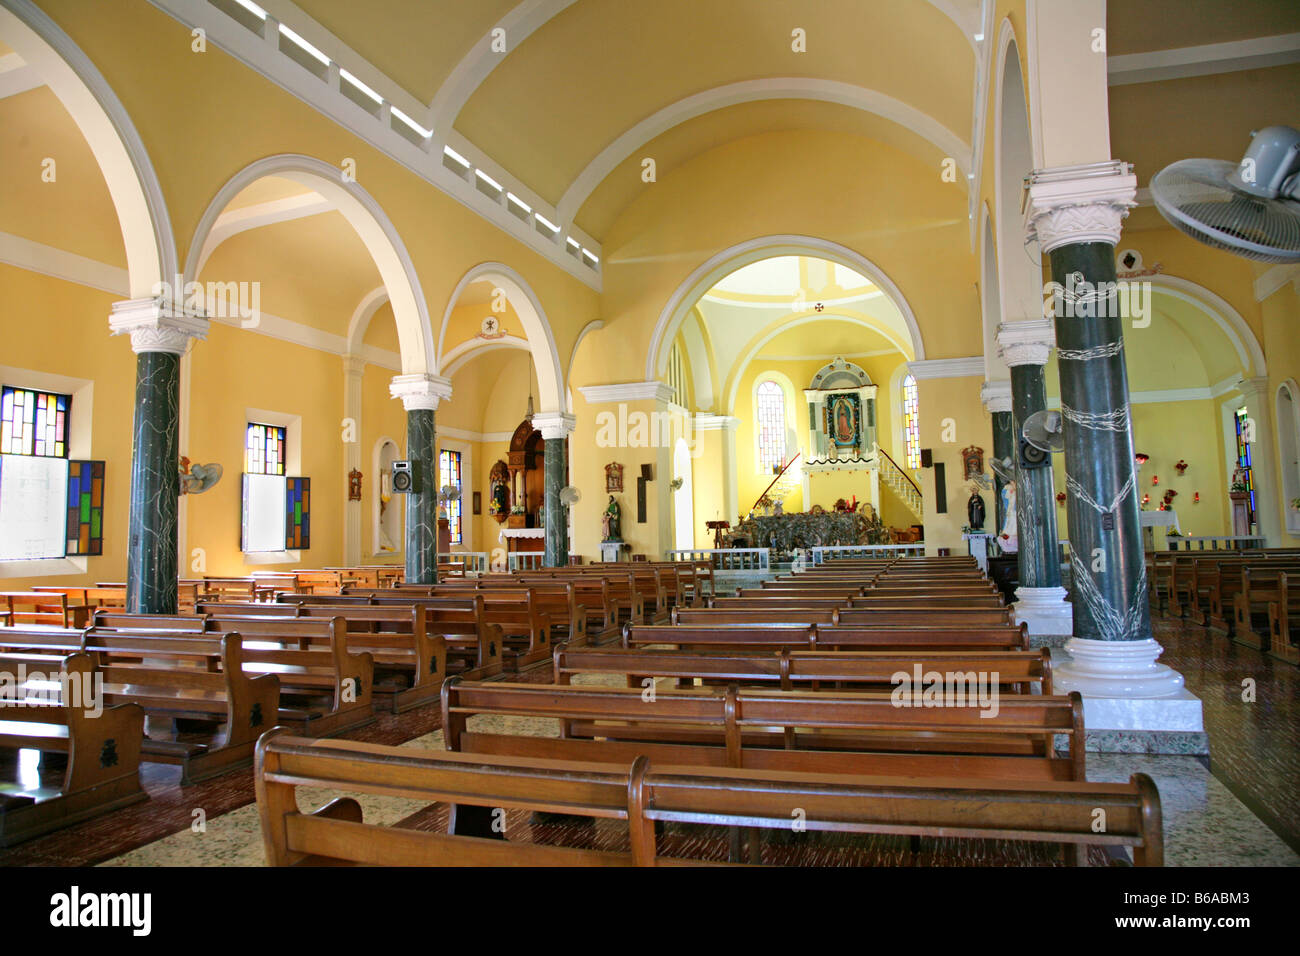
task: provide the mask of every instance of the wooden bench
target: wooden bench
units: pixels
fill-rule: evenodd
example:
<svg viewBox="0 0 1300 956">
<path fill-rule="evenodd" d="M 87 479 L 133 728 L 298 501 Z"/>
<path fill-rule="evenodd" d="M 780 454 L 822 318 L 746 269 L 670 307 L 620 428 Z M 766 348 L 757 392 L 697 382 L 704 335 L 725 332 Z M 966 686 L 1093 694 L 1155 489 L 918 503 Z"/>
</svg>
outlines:
<svg viewBox="0 0 1300 956">
<path fill-rule="evenodd" d="M 447 675 L 447 643 L 443 635 L 429 635 L 427 625 L 427 612 L 424 605 L 396 606 L 314 604 L 290 601 L 271 604 L 200 603 L 198 611 L 224 618 L 244 616 L 302 618 L 342 618 L 345 623 L 348 650 L 370 653 L 375 667 L 373 690 L 376 701 L 396 714 L 436 700 L 441 682 Z"/>
<path fill-rule="evenodd" d="M 280 682 L 280 721 L 312 735 L 329 736 L 373 722 L 374 716 L 372 699 L 374 666 L 371 654 L 349 652 L 346 621 L 342 618 L 296 619 L 281 617 L 196 615 L 192 616 L 134 615 L 99 611 L 95 616 L 96 631 L 114 631 L 148 637 L 150 632 L 184 630 L 202 633 L 238 631 L 243 637 L 243 669 L 245 673 L 274 673 Z"/>
<path fill-rule="evenodd" d="M 61 659 L 53 657 L 57 670 L 40 672 L 58 682 L 59 691 L 51 698 L 49 690 L 30 686 L 30 658 L 0 655 L 0 672 L 6 675 L 4 692 L 0 697 L 0 750 L 36 749 L 43 753 L 66 754 L 66 767 L 59 787 L 42 786 L 26 789 L 17 784 L 0 787 L 0 847 L 6 847 L 148 798 L 139 781 L 140 750 L 143 739 L 144 712 L 136 703 L 104 706 L 101 714 L 94 665 L 90 655 L 78 652 Z M 62 698 L 65 687 L 74 699 Z"/>
<path fill-rule="evenodd" d="M 1281 599 L 1280 578 L 1282 573 L 1300 574 L 1300 562 L 1275 559 L 1261 564 L 1248 563 L 1241 567 L 1239 589 L 1232 597 L 1233 619 L 1233 639 L 1238 643 L 1266 651 L 1269 647 L 1268 606 Z"/>
<path fill-rule="evenodd" d="M 883 626 L 959 626 L 982 627 L 1014 624 L 1014 607 L 963 607 L 903 606 L 877 607 L 869 604 L 839 611 L 837 623 L 844 625 Z"/>
<path fill-rule="evenodd" d="M 1269 632 L 1270 636 L 1269 655 L 1293 665 L 1300 665 L 1300 574 L 1291 574 L 1285 571 L 1279 577 L 1278 600 L 1269 603 Z"/>
<path fill-rule="evenodd" d="M 641 688 L 465 682 L 453 677 L 443 687 L 443 732 L 449 751 L 619 763 L 643 755 L 659 763 L 809 772 L 1031 780 L 1085 780 L 1082 701 L 1077 692 L 1068 697 L 998 696 L 996 711 L 969 704 L 937 707 L 897 706 L 889 693 L 717 688 L 659 689 L 649 699 Z M 536 737 L 468 730 L 466 720 L 476 715 L 552 718 L 560 721 L 562 737 Z M 1055 738 L 1062 734 L 1067 741 L 1068 757 L 1056 757 Z"/>
<path fill-rule="evenodd" d="M 704 609 L 690 608 L 674 609 L 671 624 L 676 625 L 711 626 L 717 625 L 740 624 L 758 627 L 773 624 L 834 624 L 839 622 L 840 609 L 835 608 L 801 606 L 770 609 L 760 608 L 708 608 Z"/>
<path fill-rule="evenodd" d="M 706 651 L 645 648 L 573 648 L 561 645 L 553 653 L 554 683 L 568 685 L 573 674 L 626 674 L 629 687 L 642 686 L 644 678 L 666 678 L 678 680 L 779 686 L 786 691 L 805 684 L 816 690 L 819 684 L 890 686 L 900 672 L 912 677 L 916 665 L 925 673 L 997 673 L 1001 687 L 1015 693 L 1029 692 L 1031 687 L 1048 696 L 1052 694 L 1050 649 L 1044 648 L 1034 651 L 810 651 L 785 648 L 778 651 Z"/>
<path fill-rule="evenodd" d="M 1028 626 L 1006 624 L 982 627 L 868 626 L 833 626 L 790 623 L 757 627 L 750 625 L 724 625 L 630 626 L 625 628 L 622 647 L 668 646 L 704 650 L 728 649 L 885 650 L 954 650 L 977 651 L 1028 650 Z"/>
<path fill-rule="evenodd" d="M 1067 863 L 1086 863 L 1083 845 L 1131 846 L 1136 865 L 1162 865 L 1161 803 L 1153 783 L 1144 774 L 1133 775 L 1128 784 L 920 782 L 896 779 L 656 766 L 642 757 L 621 765 L 424 752 L 389 746 L 340 741 L 310 741 L 273 730 L 259 744 L 255 783 L 267 860 L 270 865 L 582 865 L 685 865 L 700 862 L 659 856 L 656 845 L 656 829 L 666 823 L 789 830 L 791 820 L 802 816 L 809 831 L 959 838 L 994 838 L 1065 844 Z M 360 804 L 352 797 L 336 798 L 311 814 L 299 811 L 299 788 L 422 799 L 455 805 L 471 797 L 494 807 L 555 812 L 627 823 L 629 850 L 624 853 L 459 835 L 454 824 L 446 834 L 365 824 Z M 1105 833 L 1094 833 L 1097 807 L 1106 812 Z"/>
<path fill-rule="evenodd" d="M 0 611 L 4 612 L 3 620 L 6 625 L 13 626 L 32 624 L 44 624 L 65 627 L 84 626 L 89 614 L 85 607 L 71 604 L 67 593 L 57 592 L 20 591 L 16 592 L 0 592 Z"/>
</svg>

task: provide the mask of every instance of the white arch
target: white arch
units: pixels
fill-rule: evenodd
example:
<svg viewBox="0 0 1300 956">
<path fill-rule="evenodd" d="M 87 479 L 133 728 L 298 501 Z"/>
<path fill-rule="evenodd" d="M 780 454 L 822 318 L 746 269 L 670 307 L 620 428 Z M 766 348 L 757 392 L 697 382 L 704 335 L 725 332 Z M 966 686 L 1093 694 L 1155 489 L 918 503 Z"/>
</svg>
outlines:
<svg viewBox="0 0 1300 956">
<path fill-rule="evenodd" d="M 172 281 L 177 270 L 177 255 L 173 232 L 160 184 L 142 141 L 129 116 L 105 78 L 75 42 L 51 18 L 28 0 L 5 0 L 0 7 L 0 36 L 45 82 L 67 110 L 87 142 L 103 174 L 119 221 L 127 260 L 129 293 L 134 299 L 152 296 L 158 283 Z"/>
<path fill-rule="evenodd" d="M 564 378 L 552 329 L 539 300 L 525 280 L 513 269 L 499 262 L 484 262 L 471 268 L 454 287 L 445 309 L 438 337 L 438 351 L 441 353 L 451 315 L 462 293 L 470 283 L 483 279 L 492 281 L 505 292 L 523 326 L 536 369 L 542 411 L 560 411 L 566 408 Z"/>
<path fill-rule="evenodd" d="M 999 29 L 994 92 L 994 208 L 996 260 L 1000 322 L 1022 321 L 1042 317 L 1042 262 L 1036 242 L 1026 247 L 1024 226 L 1021 218 L 1023 179 L 1033 169 L 1033 152 L 1029 127 L 1027 99 L 1014 30 L 1009 19 L 1004 19 Z"/>
<path fill-rule="evenodd" d="M 1285 516 L 1284 522 L 1286 533 L 1293 535 L 1300 534 L 1300 514 L 1291 508 L 1291 502 L 1300 497 L 1300 387 L 1292 377 L 1278 384 L 1274 394 L 1276 440 L 1282 489 L 1282 505 Z"/>
<path fill-rule="evenodd" d="M 377 268 L 392 305 L 397 327 L 403 374 L 422 374 L 436 371 L 437 363 L 433 346 L 431 325 L 416 269 L 394 225 L 377 201 L 357 183 L 343 181 L 338 168 L 313 157 L 297 154 L 281 154 L 259 160 L 242 169 L 220 189 L 203 214 L 189 248 L 184 275 L 186 282 L 196 280 L 205 243 L 218 218 L 234 197 L 249 184 L 267 176 L 277 176 L 291 180 L 318 192 L 346 218 L 368 250 Z"/>
<path fill-rule="evenodd" d="M 1267 376 L 1267 367 L 1264 354 L 1254 333 L 1241 315 L 1225 300 L 1212 291 L 1189 280 L 1166 274 L 1158 273 L 1141 281 L 1149 281 L 1161 291 L 1196 307 L 1211 319 L 1232 343 L 1247 377 Z"/>
<path fill-rule="evenodd" d="M 872 332 L 884 336 L 905 355 L 903 344 L 899 342 L 890 334 L 890 330 L 883 329 L 861 317 L 844 315 L 839 313 L 814 313 L 801 315 L 779 324 L 758 339 L 738 357 L 732 368 L 723 414 L 730 415 L 734 414 L 736 400 L 743 371 L 764 346 L 778 335 L 803 325 L 823 321 L 840 321 L 859 326 Z M 784 373 L 774 371 L 772 374 L 784 377 Z"/>
<path fill-rule="evenodd" d="M 855 251 L 832 241 L 797 235 L 774 235 L 748 240 L 724 249 L 697 267 L 676 289 L 665 304 L 654 329 L 645 360 L 645 380 L 655 380 L 663 372 L 667 357 L 664 344 L 672 339 L 688 311 L 707 290 L 727 275 L 755 261 L 785 255 L 809 255 L 831 260 L 868 278 L 886 294 L 900 312 L 909 331 L 914 361 L 925 359 L 925 350 L 920 330 L 910 305 L 892 280 L 876 265 Z"/>
<path fill-rule="evenodd" d="M 573 365 L 581 343 L 588 334 L 604 327 L 604 320 L 590 320 L 579 332 L 576 338 L 571 352 L 566 370 L 566 381 L 571 383 Z M 571 413 L 573 412 L 572 392 L 571 384 L 566 389 L 566 403 L 565 410 Z"/>
<path fill-rule="evenodd" d="M 473 339 L 461 343 L 442 357 L 441 374 L 450 379 L 462 368 L 473 360 L 488 352 L 499 350 L 514 350 L 531 351 L 528 339 L 507 335 L 502 338 L 485 342 Z"/>
<path fill-rule="evenodd" d="M 349 355 L 357 355 L 362 347 L 369 324 L 374 315 L 389 299 L 386 287 L 380 286 L 367 293 L 358 304 L 349 321 L 347 336 L 347 349 Z"/>
<path fill-rule="evenodd" d="M 937 120 L 904 102 L 872 89 L 830 80 L 800 77 L 773 77 L 729 84 L 700 92 L 665 107 L 626 130 L 594 157 L 568 187 L 555 209 L 563 222 L 571 221 L 599 184 L 633 152 L 655 137 L 698 116 L 734 105 L 763 100 L 802 99 L 829 102 L 875 114 L 892 121 L 920 135 L 944 154 L 955 159 L 962 173 L 959 182 L 965 187 L 971 163 L 971 149 L 967 143 Z"/>
<path fill-rule="evenodd" d="M 982 204 L 979 230 L 980 282 L 982 325 L 986 381 L 1008 378 L 1009 371 L 997 351 L 996 331 L 1001 319 L 1001 311 L 997 252 L 991 216 L 986 202 Z"/>
</svg>

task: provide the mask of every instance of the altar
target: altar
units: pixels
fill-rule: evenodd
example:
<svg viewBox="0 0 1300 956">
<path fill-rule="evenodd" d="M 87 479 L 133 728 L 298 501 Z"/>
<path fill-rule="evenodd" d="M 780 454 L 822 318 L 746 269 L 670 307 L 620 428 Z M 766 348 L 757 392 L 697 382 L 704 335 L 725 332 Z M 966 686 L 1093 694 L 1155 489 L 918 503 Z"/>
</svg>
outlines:
<svg viewBox="0 0 1300 956">
<path fill-rule="evenodd" d="M 874 514 L 880 507 L 879 470 L 879 451 L 876 441 L 876 403 L 878 388 L 861 367 L 838 356 L 833 361 L 819 369 L 803 392 L 808 414 L 807 452 L 801 463 L 803 502 L 809 511 L 814 504 L 829 509 L 837 502 L 859 500 L 870 504 Z M 862 542 L 844 541 L 848 545 Z"/>
<path fill-rule="evenodd" d="M 1143 538 L 1144 550 L 1149 552 L 1156 550 L 1154 529 L 1158 527 L 1165 529 L 1164 536 L 1167 542 L 1170 527 L 1179 535 L 1182 535 L 1176 511 L 1172 509 L 1167 509 L 1163 511 L 1141 511 L 1139 515 Z"/>
</svg>

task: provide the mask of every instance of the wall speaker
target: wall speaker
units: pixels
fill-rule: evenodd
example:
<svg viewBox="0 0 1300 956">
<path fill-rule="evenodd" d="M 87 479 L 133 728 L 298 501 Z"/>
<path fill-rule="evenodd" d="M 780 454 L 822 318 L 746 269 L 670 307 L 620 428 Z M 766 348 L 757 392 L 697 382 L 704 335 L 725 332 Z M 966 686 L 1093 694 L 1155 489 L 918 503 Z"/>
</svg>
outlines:
<svg viewBox="0 0 1300 956">
<path fill-rule="evenodd" d="M 926 468 L 932 467 L 933 462 L 932 449 L 924 448 L 920 450 L 920 455 L 921 467 Z"/>
<path fill-rule="evenodd" d="M 413 494 L 420 494 L 419 469 L 419 462 L 412 460 L 397 460 L 392 462 L 392 481 L 391 486 L 394 493 Z"/>
</svg>

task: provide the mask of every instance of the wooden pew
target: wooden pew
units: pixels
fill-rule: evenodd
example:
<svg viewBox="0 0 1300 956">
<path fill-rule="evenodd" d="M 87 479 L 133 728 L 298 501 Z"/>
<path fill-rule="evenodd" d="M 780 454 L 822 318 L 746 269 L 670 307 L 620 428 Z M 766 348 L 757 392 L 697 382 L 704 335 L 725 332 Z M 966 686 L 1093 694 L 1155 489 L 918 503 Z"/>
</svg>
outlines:
<svg viewBox="0 0 1300 956">
<path fill-rule="evenodd" d="M 1280 578 L 1282 573 L 1300 574 L 1300 563 L 1275 559 L 1261 563 L 1246 563 L 1240 569 L 1240 589 L 1232 597 L 1233 621 L 1233 638 L 1235 642 L 1261 650 L 1268 650 L 1270 633 L 1268 625 L 1268 607 L 1281 599 Z"/>
<path fill-rule="evenodd" d="M 667 646 L 703 650 L 745 649 L 754 650 L 804 649 L 809 650 L 951 650 L 978 651 L 1029 650 L 1027 625 L 959 626 L 954 627 L 896 626 L 835 626 L 790 623 L 758 627 L 750 625 L 725 625 L 629 626 L 624 629 L 623 647 Z"/>
<path fill-rule="evenodd" d="M 868 605 L 839 611 L 837 624 L 844 625 L 881 626 L 959 626 L 982 627 L 1014 624 L 1014 607 L 978 607 L 930 606 L 880 607 Z"/>
<path fill-rule="evenodd" d="M 504 638 L 500 627 L 485 620 L 485 608 L 482 595 L 477 593 L 454 597 L 450 596 L 429 597 L 393 594 L 394 589 L 381 589 L 382 593 L 337 595 L 282 595 L 281 602 L 336 608 L 339 615 L 347 615 L 353 608 L 380 607 L 406 608 L 420 606 L 425 607 L 426 631 L 430 637 L 441 637 L 446 643 L 448 669 L 454 662 L 466 679 L 479 679 L 500 674 L 503 669 Z"/>
<path fill-rule="evenodd" d="M 1294 574 L 1283 571 L 1279 577 L 1278 600 L 1269 603 L 1269 632 L 1270 636 L 1269 655 L 1293 665 L 1300 665 L 1300 574 Z"/>
<path fill-rule="evenodd" d="M 353 652 L 366 652 L 372 656 L 375 668 L 373 690 L 376 701 L 394 713 L 401 713 L 436 700 L 442 680 L 447 676 L 447 643 L 443 635 L 429 635 L 427 625 L 427 612 L 424 605 L 394 606 L 313 604 L 293 601 L 267 604 L 200 603 L 198 611 L 225 619 L 234 619 L 240 616 L 302 618 L 342 618 L 345 623 L 347 648 Z"/>
<path fill-rule="evenodd" d="M 42 624 L 65 627 L 84 626 L 88 613 L 85 608 L 70 603 L 67 594 L 61 592 L 15 591 L 11 592 L 0 592 L 0 611 L 5 612 L 0 619 L 4 624 L 11 626 Z"/>
<path fill-rule="evenodd" d="M 281 721 L 309 733 L 326 737 L 373 722 L 373 657 L 368 653 L 349 652 L 346 622 L 342 617 L 311 619 L 243 616 L 223 618 L 211 615 L 180 616 L 119 614 L 100 610 L 95 617 L 96 630 L 148 636 L 155 631 L 186 630 L 207 633 L 237 630 L 243 637 L 243 669 L 245 673 L 273 673 L 279 678 Z"/>
<path fill-rule="evenodd" d="M 754 608 L 737 608 L 733 609 L 713 608 L 702 609 L 690 608 L 674 609 L 671 624 L 676 625 L 711 626 L 717 625 L 740 624 L 756 627 L 786 623 L 797 624 L 835 624 L 839 622 L 840 609 L 836 608 L 820 608 L 803 605 L 798 607 L 787 607 L 774 609 Z"/>
<path fill-rule="evenodd" d="M 905 651 L 811 651 L 786 649 L 762 652 L 632 648 L 574 648 L 558 645 L 553 653 L 554 683 L 569 685 L 574 674 L 620 674 L 628 676 L 628 687 L 640 687 L 644 678 L 733 682 L 742 685 L 772 685 L 784 690 L 817 688 L 820 683 L 840 685 L 892 685 L 900 672 L 912 676 L 916 664 L 926 673 L 998 673 L 1001 687 L 1012 693 L 1027 692 L 1033 687 L 1050 697 L 1052 693 L 1050 650 L 973 652 L 917 650 Z"/>
<path fill-rule="evenodd" d="M 58 681 L 58 692 L 31 686 L 31 658 L 0 655 L 0 671 L 7 679 L 0 686 L 0 750 L 36 749 L 44 753 L 66 754 L 66 768 L 58 788 L 39 786 L 29 790 L 7 787 L 0 794 L 0 847 L 6 847 L 148 798 L 139 781 L 140 746 L 143 740 L 144 711 L 135 703 L 106 706 L 96 715 L 98 691 L 94 665 L 90 655 L 74 653 L 61 660 L 52 656 L 56 669 L 40 671 Z M 74 699 L 63 699 L 63 688 L 67 688 Z"/>
<path fill-rule="evenodd" d="M 890 694 L 837 691 L 792 691 L 726 688 L 658 689 L 650 700 L 640 688 L 465 682 L 453 677 L 443 687 L 443 732 L 449 751 L 619 763 L 641 755 L 668 764 L 811 772 L 1033 780 L 1085 780 L 1082 701 L 1077 692 L 1068 697 L 998 696 L 996 711 L 973 706 L 897 707 Z M 563 737 L 527 737 L 467 730 L 467 719 L 472 715 L 525 716 L 560 720 Z M 1056 757 L 1055 736 L 1065 735 L 1069 757 Z"/>
<path fill-rule="evenodd" d="M 1150 778 L 1138 773 L 1127 784 L 942 782 L 688 767 L 657 768 L 645 759 L 605 764 L 424 752 L 389 746 L 340 741 L 311 741 L 272 730 L 259 745 L 255 783 L 267 860 L 270 865 L 581 865 L 688 865 L 700 862 L 658 856 L 656 828 L 667 823 L 732 827 L 740 825 L 787 831 L 799 810 L 810 831 L 969 838 L 994 838 L 1065 844 L 1067 863 L 1086 863 L 1085 845 L 1130 846 L 1137 865 L 1161 866 L 1163 846 L 1159 796 Z M 627 822 L 629 851 L 614 852 L 460 835 L 366 825 L 359 802 L 343 796 L 306 815 L 298 809 L 298 788 L 416 798 L 453 804 L 472 797 L 494 807 L 545 811 Z M 1105 809 L 1108 824 L 1103 835 L 1093 831 L 1097 807 Z"/>
</svg>

